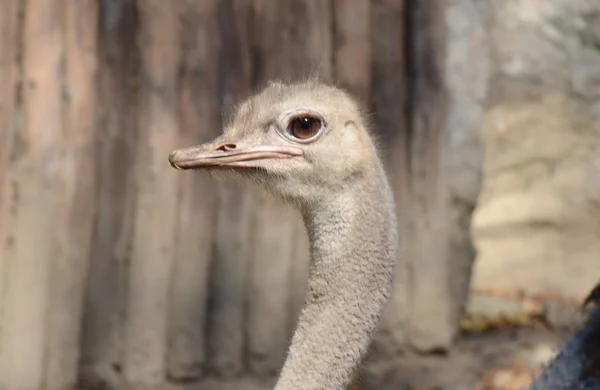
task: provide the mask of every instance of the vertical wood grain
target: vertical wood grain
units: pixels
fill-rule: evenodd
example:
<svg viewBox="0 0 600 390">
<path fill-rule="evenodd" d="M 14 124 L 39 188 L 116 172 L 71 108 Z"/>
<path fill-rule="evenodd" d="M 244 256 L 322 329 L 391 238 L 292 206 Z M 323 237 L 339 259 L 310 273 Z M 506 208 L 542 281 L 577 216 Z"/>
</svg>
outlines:
<svg viewBox="0 0 600 390">
<path fill-rule="evenodd" d="M 219 375 L 226 377 L 241 374 L 244 368 L 245 326 L 244 300 L 248 251 L 248 241 L 249 221 L 252 209 L 253 197 L 249 191 L 229 181 L 218 183 L 218 197 L 220 201 L 217 216 L 213 261 L 211 271 L 208 336 L 209 368 Z M 251 69 L 252 61 L 249 41 L 251 10 L 249 3 L 230 0 L 219 1 L 219 23 L 223 46 L 220 57 L 220 94 L 222 107 L 226 110 L 231 110 L 233 104 L 241 98 L 247 97 L 251 91 Z"/>
<path fill-rule="evenodd" d="M 279 370 L 284 359 L 289 337 L 290 316 L 297 316 L 298 312 L 291 312 L 290 307 L 292 301 L 298 302 L 297 295 L 303 295 L 308 265 L 307 251 L 298 250 L 295 254 L 297 234 L 305 234 L 302 228 L 299 213 L 281 200 L 270 196 L 262 196 L 258 203 L 252 229 L 252 262 L 249 271 L 248 310 L 248 362 L 250 371 L 257 374 L 272 374 Z M 259 0 L 254 2 L 255 16 L 255 55 L 257 67 L 254 71 L 256 84 L 262 87 L 268 80 L 277 79 L 290 82 L 299 81 L 310 77 L 326 81 L 331 80 L 331 11 L 329 2 L 309 2 L 297 0 L 281 1 L 275 4 Z"/>
<path fill-rule="evenodd" d="M 89 387 L 117 386 L 120 372 L 123 340 L 123 318 L 125 310 L 127 266 L 130 254 L 135 181 L 133 166 L 137 127 L 137 89 L 138 55 L 136 47 L 136 13 L 134 0 L 103 0 L 98 3 L 100 15 L 99 37 L 100 66 L 98 78 L 98 124 L 96 130 L 97 165 L 98 169 L 97 212 L 83 323 L 81 370 L 81 385 Z"/>
<path fill-rule="evenodd" d="M 443 146 L 446 115 L 448 104 L 444 75 L 445 65 L 445 40 L 446 26 L 444 18 L 445 2 L 437 0 L 418 1 L 412 2 L 408 12 L 412 52 L 409 63 L 410 87 L 410 119 L 411 123 L 410 156 L 412 204 L 412 263 L 409 337 L 411 345 L 421 351 L 443 350 L 450 347 L 458 325 L 458 319 L 453 315 L 454 305 L 452 301 L 451 275 L 452 251 L 450 243 L 450 228 L 447 222 L 451 206 L 448 202 L 448 188 L 443 167 L 445 157 Z M 435 245 L 431 244 L 435 236 Z"/>
<path fill-rule="evenodd" d="M 167 358 L 169 379 L 180 381 L 198 379 L 203 372 L 206 359 L 206 327 L 209 275 L 218 203 L 216 190 L 218 183 L 208 175 L 191 172 L 180 172 L 180 185 L 178 197 L 178 221 L 172 285 L 169 339 L 169 348 Z M 182 70 L 180 82 L 181 128 L 178 142 L 182 148 L 210 140 L 221 133 L 221 116 L 219 94 L 219 51 L 221 47 L 218 20 L 218 0 L 203 1 L 185 1 L 180 11 L 182 46 Z"/>
<path fill-rule="evenodd" d="M 22 22 L 20 14 L 23 5 L 17 0 L 8 0 L 3 3 L 3 10 L 0 14 L 0 90 L 6 91 L 0 95 L 0 333 L 2 328 L 3 310 L 3 285 L 7 255 L 4 251 L 11 245 L 11 228 L 14 223 L 13 203 L 14 199 L 14 178 L 11 174 L 12 157 L 15 152 L 15 132 L 20 123 L 18 116 L 20 105 L 19 61 L 22 50 L 21 40 Z M 0 354 L 3 349 L 0 345 Z"/>
<path fill-rule="evenodd" d="M 80 352 L 80 334 L 83 304 L 89 266 L 90 248 L 95 211 L 95 136 L 96 78 L 98 62 L 97 51 L 97 27 L 98 15 L 97 2 L 93 0 L 83 0 L 76 2 L 65 3 L 63 18 L 64 28 L 64 84 L 62 88 L 63 118 L 63 171 L 64 179 L 61 196 L 60 215 L 54 222 L 54 228 L 58 235 L 56 239 L 57 251 L 50 273 L 51 280 L 48 307 L 49 312 L 46 330 L 46 359 L 44 388 L 48 390 L 74 388 L 77 382 Z"/>
<path fill-rule="evenodd" d="M 289 287 L 288 276 L 292 258 L 292 238 L 294 226 L 291 222 L 291 211 L 284 202 L 268 194 L 260 194 L 256 202 L 256 206 L 251 225 L 251 250 L 249 254 L 250 264 L 248 269 L 247 304 L 247 324 L 246 322 L 248 368 L 250 372 L 262 375 L 275 373 L 280 367 L 285 355 L 285 349 L 288 335 L 286 326 L 288 321 Z M 282 1 L 274 3 L 258 0 L 253 3 L 255 29 L 253 30 L 254 48 L 253 55 L 255 59 L 254 82 L 257 88 L 262 88 L 271 79 L 290 79 L 289 61 L 286 57 L 289 47 L 293 43 L 289 41 L 290 27 L 287 23 L 286 14 L 292 12 L 290 1 Z"/>
<path fill-rule="evenodd" d="M 399 223 L 399 246 L 396 275 L 393 293 L 383 317 L 375 341 L 379 351 L 392 354 L 403 348 L 406 341 L 406 332 L 410 299 L 409 294 L 411 244 L 411 218 L 409 162 L 409 148 L 408 93 L 406 75 L 406 45 L 405 25 L 406 1 L 402 1 L 372 2 L 371 17 L 371 37 L 372 71 L 371 102 L 375 129 L 384 158 L 387 171 L 394 193 Z"/>
<path fill-rule="evenodd" d="M 49 316 L 56 314 L 48 311 L 48 300 L 50 272 L 57 259 L 56 234 L 56 223 L 60 215 L 61 196 L 65 181 L 63 166 L 62 78 L 63 74 L 62 6 L 60 2 L 53 0 L 29 0 L 24 13 L 24 38 L 23 69 L 25 81 L 23 99 L 25 119 L 17 140 L 23 147 L 16 156 L 13 167 L 16 187 L 14 209 L 16 217 L 13 228 L 14 242 L 5 254 L 7 263 L 5 268 L 3 317 L 0 343 L 3 352 L 0 356 L 0 387 L 9 389 L 38 390 L 43 384 L 46 331 Z"/>
<path fill-rule="evenodd" d="M 257 374 L 275 374 L 282 364 L 286 352 L 288 317 L 290 289 L 289 276 L 291 265 L 295 225 L 293 221 L 293 211 L 279 199 L 264 196 L 259 201 L 253 221 L 251 234 L 252 244 L 251 258 L 252 262 L 248 272 L 248 319 L 246 325 L 248 337 L 248 362 L 250 371 Z"/>
<path fill-rule="evenodd" d="M 141 77 L 137 143 L 135 153 L 136 193 L 126 318 L 124 334 L 123 376 L 128 383 L 144 385 L 158 385 L 166 379 L 166 362 L 170 283 L 175 246 L 174 242 L 177 223 L 177 197 L 180 175 L 168 165 L 167 156 L 177 145 L 178 125 L 178 76 L 180 55 L 178 9 L 180 1 L 165 2 L 161 0 L 142 0 L 137 2 L 139 20 L 138 43 L 140 48 L 141 62 L 140 73 Z"/>
<path fill-rule="evenodd" d="M 365 105 L 369 104 L 371 81 L 371 2 L 367 0 L 333 0 L 334 25 L 333 32 L 333 64 L 336 84 L 348 90 Z"/>
<path fill-rule="evenodd" d="M 391 1 L 221 0 L 82 0 L 71 2 L 52 0 L 5 0 L 0 8 L 0 142 L 0 388 L 30 390 L 73 388 L 78 374 L 85 388 L 118 387 L 122 377 L 133 384 L 156 385 L 168 379 L 176 381 L 199 380 L 207 371 L 224 377 L 278 372 L 304 298 L 309 261 L 307 234 L 298 213 L 281 201 L 198 173 L 174 171 L 166 161 L 170 150 L 207 141 L 222 132 L 221 111 L 273 78 L 294 81 L 311 77 L 335 82 L 372 107 L 378 140 L 395 193 L 401 241 L 396 286 L 376 339 L 381 351 L 396 353 L 408 344 L 423 351 L 448 347 L 457 328 L 456 301 L 463 300 L 466 288 L 455 294 L 448 267 L 453 253 L 445 218 L 451 211 L 444 180 L 445 82 L 443 1 Z M 437 245 L 431 246 L 431 235 L 438 237 Z"/>
<path fill-rule="evenodd" d="M 289 44 L 283 44 L 287 49 L 283 52 L 287 61 L 286 67 L 294 80 L 301 80 L 309 76 L 326 83 L 335 83 L 334 56 L 334 3 L 325 1 L 315 2 L 296 0 L 292 0 L 291 5 L 296 12 L 286 12 L 288 26 L 293 26 Z M 310 262 L 310 250 L 307 232 L 299 212 L 292 210 L 290 218 L 295 226 L 292 235 L 293 246 L 292 263 L 290 268 L 291 276 L 289 284 L 292 288 L 288 305 L 292 302 L 297 302 L 288 310 L 289 322 L 295 324 L 299 316 L 302 305 L 297 304 L 304 301 Z M 277 63 L 272 63 L 273 70 L 277 68 Z M 306 31 L 305 25 L 314 26 Z M 299 19 L 295 16 L 299 14 L 303 16 Z"/>
<path fill-rule="evenodd" d="M 285 66 L 283 71 L 286 79 L 293 81 L 300 81 L 310 78 L 317 79 L 324 82 L 333 82 L 333 7 L 333 2 L 309 2 L 298 0 L 287 0 L 287 10 L 281 18 L 289 29 L 286 43 L 280 44 L 286 49 L 281 51 L 281 56 L 276 61 L 270 62 L 270 73 L 278 72 L 278 63 L 283 62 Z M 301 309 L 304 303 L 306 286 L 308 277 L 310 258 L 309 244 L 305 226 L 299 213 L 293 210 L 287 214 L 294 226 L 292 235 L 293 249 L 289 271 L 288 323 L 291 327 L 288 336 L 288 344 L 291 339 Z M 273 55 L 266 51 L 265 56 L 269 58 Z M 307 29 L 307 24 L 313 27 Z"/>
<path fill-rule="evenodd" d="M 294 50 L 290 41 L 290 50 L 289 55 L 293 59 L 292 66 L 295 70 L 295 77 L 303 76 L 307 67 L 312 70 L 311 75 L 315 75 L 321 82 L 333 83 L 333 18 L 332 1 L 313 1 L 293 0 L 292 4 L 294 12 L 288 13 L 289 25 L 293 27 L 292 40 L 297 42 L 296 44 L 304 47 L 304 52 L 300 50 Z M 302 20 L 298 18 L 301 14 Z"/>
</svg>

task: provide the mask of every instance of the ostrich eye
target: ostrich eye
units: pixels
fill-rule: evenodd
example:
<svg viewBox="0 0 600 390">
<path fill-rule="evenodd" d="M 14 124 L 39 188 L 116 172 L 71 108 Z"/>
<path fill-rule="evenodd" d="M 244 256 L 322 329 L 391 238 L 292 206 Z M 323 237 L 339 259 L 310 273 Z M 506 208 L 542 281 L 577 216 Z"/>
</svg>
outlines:
<svg viewBox="0 0 600 390">
<path fill-rule="evenodd" d="M 306 140 L 313 137 L 318 134 L 322 127 L 322 121 L 316 118 L 306 116 L 302 117 L 299 117 L 292 120 L 290 122 L 287 129 L 288 134 L 297 139 L 302 140 Z"/>
</svg>

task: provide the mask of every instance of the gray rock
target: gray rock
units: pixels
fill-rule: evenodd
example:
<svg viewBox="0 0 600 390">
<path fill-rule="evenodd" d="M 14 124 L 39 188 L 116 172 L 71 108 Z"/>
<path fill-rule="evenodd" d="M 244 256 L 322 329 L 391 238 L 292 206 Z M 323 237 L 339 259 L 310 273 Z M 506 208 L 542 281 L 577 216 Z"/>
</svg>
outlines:
<svg viewBox="0 0 600 390">
<path fill-rule="evenodd" d="M 600 2 L 593 0 L 512 0 L 491 2 L 493 18 L 489 28 L 493 38 L 494 72 L 490 82 L 490 94 L 483 124 L 484 160 L 483 185 L 471 226 L 473 239 L 478 252 L 472 286 L 522 290 L 529 293 L 549 293 L 581 299 L 600 276 L 598 256 L 600 252 L 600 87 L 600 58 L 598 20 L 600 13 Z"/>
</svg>

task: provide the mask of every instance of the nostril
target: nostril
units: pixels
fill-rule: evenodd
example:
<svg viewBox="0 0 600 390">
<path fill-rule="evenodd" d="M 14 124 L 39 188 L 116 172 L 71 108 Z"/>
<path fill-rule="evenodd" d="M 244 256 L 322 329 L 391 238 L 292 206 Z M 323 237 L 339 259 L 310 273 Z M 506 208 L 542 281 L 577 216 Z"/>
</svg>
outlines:
<svg viewBox="0 0 600 390">
<path fill-rule="evenodd" d="M 228 151 L 236 149 L 237 146 L 236 145 L 231 143 L 226 143 L 228 144 L 223 144 L 216 148 L 218 149 L 215 150 L 222 151 Z"/>
</svg>

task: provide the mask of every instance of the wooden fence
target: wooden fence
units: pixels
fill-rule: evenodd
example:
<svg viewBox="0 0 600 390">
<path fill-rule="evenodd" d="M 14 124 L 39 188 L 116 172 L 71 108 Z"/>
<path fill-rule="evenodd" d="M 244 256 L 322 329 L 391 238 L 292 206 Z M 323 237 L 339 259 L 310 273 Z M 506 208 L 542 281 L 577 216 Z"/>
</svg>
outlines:
<svg viewBox="0 0 600 390">
<path fill-rule="evenodd" d="M 446 24 L 449 13 L 478 13 L 471 1 L 333 0 L 170 0 L 4 0 L 0 6 L 0 325 L 0 390 L 30 390 L 112 386 L 134 383 L 157 385 L 167 381 L 198 380 L 207 375 L 273 374 L 280 368 L 302 299 L 308 261 L 305 231 L 295 211 L 277 201 L 194 173 L 176 172 L 166 162 L 170 150 L 203 142 L 219 134 L 222 111 L 272 78 L 288 80 L 316 76 L 346 88 L 370 107 L 396 193 L 404 245 L 399 260 L 397 288 L 375 343 L 383 353 L 393 353 L 409 346 L 425 352 L 450 346 L 467 292 L 469 269 L 473 256 L 466 228 L 478 189 L 477 168 L 462 174 L 474 179 L 458 190 L 451 189 L 452 173 L 447 169 L 460 153 L 460 137 L 472 139 L 478 116 L 455 119 L 456 104 L 476 106 L 474 92 L 459 86 L 472 81 L 447 77 L 463 64 L 447 61 L 447 41 L 458 34 L 478 34 L 477 25 Z"/>
</svg>

